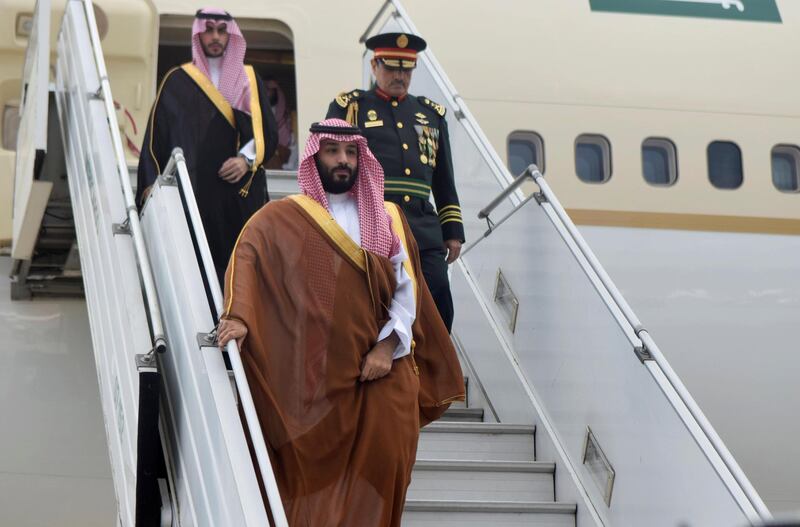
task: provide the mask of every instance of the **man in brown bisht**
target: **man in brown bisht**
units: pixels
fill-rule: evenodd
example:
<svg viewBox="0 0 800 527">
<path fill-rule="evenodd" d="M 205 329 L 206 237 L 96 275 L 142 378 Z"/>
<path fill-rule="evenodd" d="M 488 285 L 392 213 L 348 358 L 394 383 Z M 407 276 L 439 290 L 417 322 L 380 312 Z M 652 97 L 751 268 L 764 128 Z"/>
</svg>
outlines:
<svg viewBox="0 0 800 527">
<path fill-rule="evenodd" d="M 464 399 L 463 377 L 456 354 L 421 273 L 417 247 L 399 207 L 383 202 L 383 172 L 358 129 L 337 118 L 314 124 L 297 174 L 302 194 L 268 203 L 244 226 L 231 258 L 225 279 L 225 310 L 217 333 L 221 346 L 235 338 L 242 346 L 242 356 L 290 526 L 399 526 L 415 456 L 420 427 L 440 417 L 452 401 Z"/>
</svg>

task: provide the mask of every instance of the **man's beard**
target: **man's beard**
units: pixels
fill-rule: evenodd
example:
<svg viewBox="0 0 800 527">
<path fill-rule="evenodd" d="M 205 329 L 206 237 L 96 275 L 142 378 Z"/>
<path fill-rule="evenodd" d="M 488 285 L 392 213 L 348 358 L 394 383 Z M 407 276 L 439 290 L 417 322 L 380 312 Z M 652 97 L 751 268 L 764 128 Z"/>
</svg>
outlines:
<svg viewBox="0 0 800 527">
<path fill-rule="evenodd" d="M 211 53 L 210 48 L 203 45 L 202 48 L 204 53 L 207 58 L 218 58 L 223 56 L 225 52 L 225 46 L 218 45 L 222 49 L 217 53 Z"/>
<path fill-rule="evenodd" d="M 317 159 L 315 159 L 323 189 L 328 193 L 333 194 L 341 194 L 350 191 L 356 182 L 357 176 L 357 167 L 352 168 L 345 164 L 341 164 L 333 167 L 329 170 L 322 166 Z M 348 178 L 344 180 L 339 180 L 334 177 L 333 172 L 340 169 L 346 169 L 350 174 Z"/>
</svg>

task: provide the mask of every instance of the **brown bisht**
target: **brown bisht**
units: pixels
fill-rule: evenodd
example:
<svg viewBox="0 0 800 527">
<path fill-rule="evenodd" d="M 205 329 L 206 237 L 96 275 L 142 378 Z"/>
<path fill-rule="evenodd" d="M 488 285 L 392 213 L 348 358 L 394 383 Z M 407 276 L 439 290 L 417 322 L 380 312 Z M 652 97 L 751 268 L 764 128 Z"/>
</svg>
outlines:
<svg viewBox="0 0 800 527">
<path fill-rule="evenodd" d="M 316 201 L 305 196 L 295 196 L 266 204 L 245 226 L 236 245 L 225 278 L 225 318 L 238 319 L 249 328 L 241 354 L 289 522 L 292 527 L 359 526 L 399 526 L 415 456 L 420 427 L 440 417 L 452 401 L 464 399 L 463 376 L 452 343 L 421 275 L 417 246 L 403 217 L 394 204 L 386 204 L 394 228 L 410 257 L 404 267 L 415 282 L 417 309 L 411 355 L 395 360 L 388 376 L 369 382 L 359 382 L 363 357 L 371 350 L 383 325 L 387 322 L 396 281 L 391 261 L 360 248 Z"/>
</svg>

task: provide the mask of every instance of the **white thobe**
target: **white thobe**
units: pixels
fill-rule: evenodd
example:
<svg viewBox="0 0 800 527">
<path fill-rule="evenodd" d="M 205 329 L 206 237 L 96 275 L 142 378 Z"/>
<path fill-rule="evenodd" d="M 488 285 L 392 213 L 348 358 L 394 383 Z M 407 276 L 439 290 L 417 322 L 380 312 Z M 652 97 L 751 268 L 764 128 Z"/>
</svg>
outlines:
<svg viewBox="0 0 800 527">
<path fill-rule="evenodd" d="M 408 257 L 402 245 L 399 252 L 390 259 L 395 273 L 397 284 L 389 310 L 390 319 L 379 332 L 378 341 L 384 340 L 394 331 L 400 340 L 393 354 L 393 359 L 398 359 L 410 353 L 412 337 L 412 325 L 415 319 L 416 307 L 412 280 L 403 267 L 403 261 Z M 349 192 L 341 194 L 327 194 L 331 214 L 340 227 L 361 247 L 361 240 L 357 200 Z"/>
</svg>

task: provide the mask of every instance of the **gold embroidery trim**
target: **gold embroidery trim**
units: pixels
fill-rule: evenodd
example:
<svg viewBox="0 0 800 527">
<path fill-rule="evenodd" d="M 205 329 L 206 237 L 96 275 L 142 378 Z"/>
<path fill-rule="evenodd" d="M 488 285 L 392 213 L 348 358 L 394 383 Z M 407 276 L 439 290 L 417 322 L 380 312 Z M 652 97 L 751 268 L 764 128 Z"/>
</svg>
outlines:
<svg viewBox="0 0 800 527">
<path fill-rule="evenodd" d="M 412 181 L 408 179 L 392 178 L 387 178 L 386 183 L 388 185 L 394 184 L 399 185 L 407 185 L 413 187 L 417 187 L 426 190 L 430 191 L 431 186 L 424 183 L 419 183 Z"/>
<path fill-rule="evenodd" d="M 231 270 L 229 280 L 229 286 L 230 296 L 224 313 L 221 318 L 229 318 L 232 307 L 234 292 L 233 286 L 234 280 L 236 257 L 236 252 L 240 241 L 249 224 L 258 214 L 256 213 L 251 216 L 245 224 L 238 236 L 230 258 L 230 266 Z M 213 277 L 209 277 L 209 279 L 213 279 Z"/>
<path fill-rule="evenodd" d="M 465 394 L 462 394 L 454 396 L 445 399 L 437 403 L 436 404 L 437 407 L 457 401 L 461 401 L 465 400 Z"/>
<path fill-rule="evenodd" d="M 336 103 L 342 108 L 346 108 L 349 100 L 349 95 L 344 92 L 341 92 L 335 99 Z"/>
<path fill-rule="evenodd" d="M 323 231 L 342 251 L 356 266 L 364 272 L 367 271 L 366 255 L 358 245 L 347 234 L 338 224 L 326 209 L 313 199 L 305 195 L 296 194 L 289 197 L 310 215 L 313 220 L 321 227 Z"/>
<path fill-rule="evenodd" d="M 256 156 L 252 165 L 250 177 L 245 185 L 240 189 L 239 194 L 243 197 L 247 197 L 256 172 L 264 160 L 265 154 L 265 142 L 263 132 L 263 119 L 259 99 L 258 85 L 256 79 L 254 69 L 249 65 L 245 67 L 245 71 L 248 78 L 250 89 L 250 105 L 251 119 Z"/>
<path fill-rule="evenodd" d="M 230 104 L 212 83 L 210 79 L 197 68 L 194 64 L 186 63 L 180 67 L 190 76 L 227 120 L 230 125 L 236 129 L 233 109 Z"/>
<path fill-rule="evenodd" d="M 170 75 L 179 68 L 176 67 L 169 70 L 165 75 L 158 90 L 155 101 L 152 108 L 150 119 L 150 129 L 149 148 L 149 152 L 156 166 L 158 174 L 161 174 L 161 170 L 160 165 L 153 151 L 153 138 L 155 133 L 154 126 L 155 115 L 162 91 Z"/>
<path fill-rule="evenodd" d="M 442 215 L 441 214 L 451 209 L 460 211 L 461 210 L 460 206 L 456 205 L 449 205 L 444 207 L 443 207 L 438 210 L 438 214 Z"/>
<path fill-rule="evenodd" d="M 406 258 L 403 262 L 403 266 L 412 281 L 415 300 L 416 301 L 418 294 L 417 288 L 418 286 L 417 281 L 411 261 L 411 256 L 409 251 L 404 229 L 398 206 L 396 204 L 389 202 L 384 202 L 384 207 L 392 221 L 392 228 L 399 238 L 406 253 Z"/>
<path fill-rule="evenodd" d="M 356 127 L 359 125 L 357 123 L 358 119 L 358 109 L 359 111 L 358 102 L 355 100 L 349 103 L 349 104 L 345 120 L 353 126 Z"/>
</svg>

